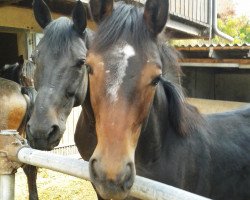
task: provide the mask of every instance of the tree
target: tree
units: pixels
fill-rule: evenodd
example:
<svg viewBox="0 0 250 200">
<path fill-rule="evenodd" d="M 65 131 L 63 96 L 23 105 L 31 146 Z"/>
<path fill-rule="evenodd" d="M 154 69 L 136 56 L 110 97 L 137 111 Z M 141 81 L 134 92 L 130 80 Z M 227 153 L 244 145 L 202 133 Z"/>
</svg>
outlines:
<svg viewBox="0 0 250 200">
<path fill-rule="evenodd" d="M 229 16 L 226 18 L 222 18 L 218 19 L 218 26 L 221 31 L 233 37 L 234 39 L 233 43 L 237 44 L 242 43 L 250 43 L 250 20 L 248 17 L 244 16 L 238 16 L 240 17 L 233 16 Z M 212 40 L 217 43 L 220 42 L 226 43 L 224 42 L 226 41 L 222 39 L 217 36 Z"/>
<path fill-rule="evenodd" d="M 218 21 L 218 26 L 221 31 L 229 35 L 235 39 L 232 43 L 233 44 L 237 44 L 250 43 L 250 20 L 248 17 L 244 16 L 235 16 L 231 15 L 233 16 L 228 16 L 225 18 L 219 18 Z M 203 44 L 210 43 L 219 44 L 217 43 L 223 44 L 230 43 L 230 42 L 217 36 L 216 36 L 211 40 L 213 41 L 202 40 L 204 39 L 196 40 L 198 39 L 184 40 L 175 40 L 170 42 L 174 45 L 190 45 Z"/>
</svg>

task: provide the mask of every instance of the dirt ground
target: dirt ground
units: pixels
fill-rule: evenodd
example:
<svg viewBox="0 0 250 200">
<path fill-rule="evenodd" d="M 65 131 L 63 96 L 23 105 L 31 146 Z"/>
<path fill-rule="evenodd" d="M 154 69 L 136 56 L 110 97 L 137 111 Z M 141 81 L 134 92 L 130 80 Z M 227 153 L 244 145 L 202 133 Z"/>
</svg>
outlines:
<svg viewBox="0 0 250 200">
<path fill-rule="evenodd" d="M 191 104 L 197 107 L 201 113 L 207 114 L 214 113 L 229 111 L 247 105 L 247 104 L 250 105 L 250 103 L 237 102 L 227 101 L 213 100 L 203 99 L 191 98 L 187 98 L 187 101 Z"/>
<path fill-rule="evenodd" d="M 37 182 L 38 186 L 39 198 L 41 200 L 97 200 L 96 194 L 90 182 L 86 181 L 80 179 L 60 173 L 45 169 L 39 169 L 38 177 Z M 28 192 L 25 173 L 24 174 L 22 169 L 19 169 L 16 176 L 15 195 L 15 200 L 28 200 Z"/>
</svg>

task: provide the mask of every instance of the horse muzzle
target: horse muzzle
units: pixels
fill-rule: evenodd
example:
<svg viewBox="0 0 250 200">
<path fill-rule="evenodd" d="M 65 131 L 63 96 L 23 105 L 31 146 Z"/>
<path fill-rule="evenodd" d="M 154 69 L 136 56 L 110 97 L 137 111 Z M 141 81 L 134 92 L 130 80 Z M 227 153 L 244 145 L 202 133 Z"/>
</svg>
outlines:
<svg viewBox="0 0 250 200">
<path fill-rule="evenodd" d="M 124 199 L 127 197 L 134 182 L 135 176 L 135 168 L 134 163 L 130 162 L 127 163 L 121 167 L 119 171 L 115 172 L 111 170 L 113 172 L 109 172 L 110 168 L 108 168 L 105 170 L 99 160 L 95 158 L 92 158 L 89 163 L 90 163 L 90 169 L 89 167 L 90 172 L 91 182 L 94 184 L 95 188 L 100 196 L 105 199 Z"/>
<path fill-rule="evenodd" d="M 29 122 L 26 129 L 28 144 L 33 148 L 41 150 L 47 150 L 47 151 L 51 150 L 59 144 L 62 137 L 59 126 L 55 125 L 51 126 L 49 130 L 48 131 L 44 131 L 33 129 Z"/>
</svg>

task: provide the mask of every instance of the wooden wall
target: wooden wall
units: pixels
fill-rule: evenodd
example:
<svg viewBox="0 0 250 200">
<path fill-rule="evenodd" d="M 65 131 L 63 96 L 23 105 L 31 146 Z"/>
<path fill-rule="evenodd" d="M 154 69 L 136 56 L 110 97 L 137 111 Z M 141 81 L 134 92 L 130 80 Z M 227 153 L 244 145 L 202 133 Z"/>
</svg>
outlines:
<svg viewBox="0 0 250 200">
<path fill-rule="evenodd" d="M 36 21 L 33 14 L 33 10 L 28 8 L 24 8 L 12 6 L 4 6 L 0 7 L 0 28 L 2 27 L 9 28 L 22 29 L 28 31 L 40 33 L 42 32 L 42 30 Z M 88 20 L 88 24 L 87 22 L 88 27 L 94 29 L 95 25 L 93 21 Z M 52 13 L 53 20 L 54 19 L 55 19 L 61 16 L 62 16 L 62 14 L 56 13 Z"/>
<path fill-rule="evenodd" d="M 186 91 L 187 96 L 195 98 L 211 99 L 220 100 L 234 101 L 243 102 L 250 102 L 250 69 L 241 69 L 235 68 L 231 69 L 221 68 L 210 68 L 188 67 L 183 67 L 183 71 L 186 76 L 183 79 L 182 84 Z"/>
</svg>

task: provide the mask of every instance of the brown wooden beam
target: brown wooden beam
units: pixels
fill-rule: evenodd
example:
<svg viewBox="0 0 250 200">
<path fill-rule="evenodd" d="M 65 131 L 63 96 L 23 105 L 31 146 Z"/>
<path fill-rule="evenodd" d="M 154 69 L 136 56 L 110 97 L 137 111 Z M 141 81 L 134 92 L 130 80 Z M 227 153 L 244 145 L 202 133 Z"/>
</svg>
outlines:
<svg viewBox="0 0 250 200">
<path fill-rule="evenodd" d="M 10 28 L 21 29 L 34 32 L 42 32 L 42 30 L 35 20 L 32 9 L 20 7 L 12 6 L 3 6 L 5 7 L 0 7 L 0 27 L 5 27 L 5 29 Z M 96 24 L 92 21 L 88 20 L 88 27 L 92 29 L 94 29 Z M 54 19 L 59 17 L 63 15 L 56 13 L 52 13 L 52 15 Z"/>
<path fill-rule="evenodd" d="M 221 51 L 228 50 L 250 50 L 250 45 L 248 46 L 226 46 L 222 47 L 224 46 L 210 47 L 177 47 L 175 48 L 179 51 L 209 51 L 210 49 L 215 50 L 223 50 Z"/>
<path fill-rule="evenodd" d="M 250 59 L 206 59 L 208 58 L 204 59 L 195 59 L 197 58 L 193 59 L 186 58 L 184 59 L 179 59 L 179 62 L 186 63 L 236 63 L 240 64 L 249 65 L 250 63 Z"/>
</svg>

